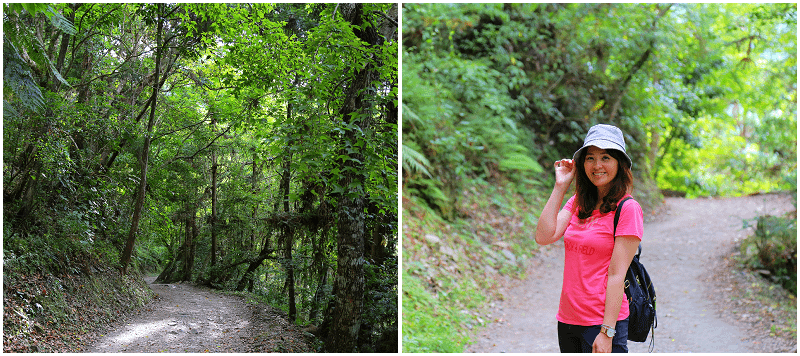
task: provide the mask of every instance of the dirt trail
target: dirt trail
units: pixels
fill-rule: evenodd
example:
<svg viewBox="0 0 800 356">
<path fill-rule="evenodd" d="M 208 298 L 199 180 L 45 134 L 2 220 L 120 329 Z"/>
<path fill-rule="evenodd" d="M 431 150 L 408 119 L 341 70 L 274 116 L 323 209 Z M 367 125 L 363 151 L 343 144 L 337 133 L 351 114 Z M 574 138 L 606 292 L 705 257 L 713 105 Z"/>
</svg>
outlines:
<svg viewBox="0 0 800 356">
<path fill-rule="evenodd" d="M 749 231 L 742 230 L 742 220 L 765 214 L 780 214 L 794 209 L 789 195 L 768 195 L 738 198 L 689 200 L 680 198 L 667 198 L 665 211 L 652 221 L 645 223 L 641 260 L 650 274 L 657 289 L 658 305 L 658 327 L 655 331 L 655 352 L 789 352 L 793 347 L 782 340 L 768 340 L 770 336 L 755 338 L 748 333 L 755 331 L 749 323 L 736 321 L 723 316 L 723 310 L 728 311 L 736 305 L 721 305 L 726 298 L 710 297 L 719 290 L 707 282 L 714 268 L 725 268 L 721 262 L 730 252 L 735 243 L 748 235 Z M 505 301 L 491 313 L 491 320 L 495 322 L 477 333 L 475 343 L 467 348 L 466 352 L 558 352 L 556 315 L 560 296 L 563 268 L 563 240 L 553 245 L 543 247 L 529 269 L 528 278 L 505 293 Z M 647 352 L 648 343 L 629 342 L 630 352 Z"/>
<path fill-rule="evenodd" d="M 242 298 L 213 292 L 208 289 L 188 284 L 151 284 L 155 278 L 150 276 L 147 281 L 158 296 L 154 301 L 126 320 L 111 326 L 108 331 L 96 333 L 97 341 L 85 352 L 193 352 L 307 352 L 311 351 L 305 335 L 289 324 L 284 313 L 271 307 L 244 303 Z"/>
</svg>

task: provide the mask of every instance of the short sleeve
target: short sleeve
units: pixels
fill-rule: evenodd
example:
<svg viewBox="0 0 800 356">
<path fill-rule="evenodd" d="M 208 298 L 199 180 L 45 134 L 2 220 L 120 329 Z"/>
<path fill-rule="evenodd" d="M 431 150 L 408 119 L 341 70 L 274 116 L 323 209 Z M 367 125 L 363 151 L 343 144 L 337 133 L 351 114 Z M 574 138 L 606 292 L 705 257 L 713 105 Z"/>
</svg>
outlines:
<svg viewBox="0 0 800 356">
<path fill-rule="evenodd" d="M 569 210 L 570 212 L 574 212 L 573 208 L 574 204 L 575 196 L 574 194 L 567 202 L 562 209 L 563 210 Z"/>
<path fill-rule="evenodd" d="M 635 236 L 641 240 L 643 236 L 643 212 L 641 206 L 637 201 L 631 199 L 625 202 L 620 213 L 620 217 L 616 231 L 616 236 Z"/>
</svg>

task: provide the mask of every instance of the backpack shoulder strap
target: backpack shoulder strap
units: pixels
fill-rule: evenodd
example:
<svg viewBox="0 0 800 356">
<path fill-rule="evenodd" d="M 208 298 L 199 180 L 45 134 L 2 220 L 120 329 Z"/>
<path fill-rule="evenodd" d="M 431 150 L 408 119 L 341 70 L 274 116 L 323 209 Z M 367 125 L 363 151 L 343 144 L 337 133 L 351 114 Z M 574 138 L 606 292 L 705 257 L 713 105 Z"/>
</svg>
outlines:
<svg viewBox="0 0 800 356">
<path fill-rule="evenodd" d="M 632 199 L 632 197 L 627 197 L 620 201 L 615 212 L 614 223 L 614 229 L 613 236 L 615 241 L 616 237 L 616 230 L 620 216 L 621 212 L 621 209 L 624 203 L 628 200 Z M 637 250 L 637 254 L 634 256 L 639 256 L 641 252 L 641 245 L 640 243 Z"/>
<path fill-rule="evenodd" d="M 621 212 L 621 209 L 624 203 L 628 200 L 632 199 L 632 197 L 627 197 L 620 201 L 615 212 L 614 221 L 614 239 L 616 236 L 616 230 L 620 216 Z"/>
</svg>

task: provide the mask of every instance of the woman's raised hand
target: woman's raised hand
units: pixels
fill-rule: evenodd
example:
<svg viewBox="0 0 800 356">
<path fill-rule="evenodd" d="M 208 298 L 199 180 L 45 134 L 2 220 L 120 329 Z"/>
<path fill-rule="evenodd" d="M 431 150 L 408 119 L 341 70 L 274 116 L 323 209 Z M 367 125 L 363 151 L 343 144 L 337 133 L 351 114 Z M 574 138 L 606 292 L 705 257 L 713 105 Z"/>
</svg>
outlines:
<svg viewBox="0 0 800 356">
<path fill-rule="evenodd" d="M 571 183 L 574 178 L 576 170 L 574 163 L 572 159 L 562 159 L 554 163 L 555 168 L 556 182 L 556 187 L 559 187 L 563 189 L 567 189 Z"/>
</svg>

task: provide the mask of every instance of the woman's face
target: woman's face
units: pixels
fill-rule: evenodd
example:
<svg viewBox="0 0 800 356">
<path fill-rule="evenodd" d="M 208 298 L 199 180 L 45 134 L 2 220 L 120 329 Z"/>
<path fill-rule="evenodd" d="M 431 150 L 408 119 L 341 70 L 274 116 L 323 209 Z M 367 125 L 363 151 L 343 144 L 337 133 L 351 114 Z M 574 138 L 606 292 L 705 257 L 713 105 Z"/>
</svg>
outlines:
<svg viewBox="0 0 800 356">
<path fill-rule="evenodd" d="M 619 165 L 617 160 L 609 154 L 606 150 L 593 146 L 589 146 L 587 149 L 584 161 L 584 169 L 590 181 L 599 189 L 606 187 L 616 177 Z"/>
</svg>

